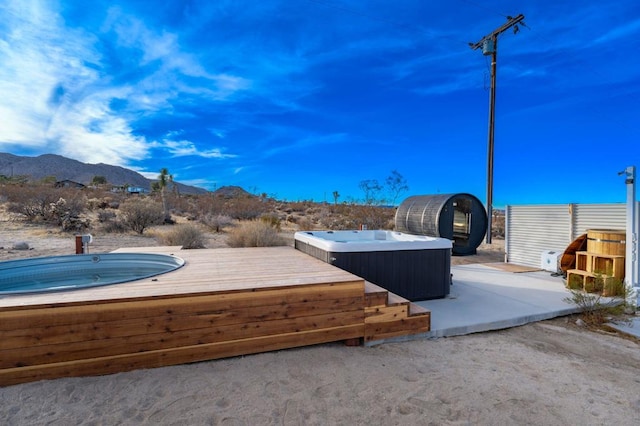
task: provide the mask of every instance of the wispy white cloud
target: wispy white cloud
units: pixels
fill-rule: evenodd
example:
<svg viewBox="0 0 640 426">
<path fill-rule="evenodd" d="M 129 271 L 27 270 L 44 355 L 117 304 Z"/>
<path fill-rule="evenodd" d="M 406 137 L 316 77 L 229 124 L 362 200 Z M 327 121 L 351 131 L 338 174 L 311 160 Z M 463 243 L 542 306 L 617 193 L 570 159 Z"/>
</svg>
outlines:
<svg viewBox="0 0 640 426">
<path fill-rule="evenodd" d="M 168 132 L 164 138 L 160 141 L 155 141 L 149 144 L 150 148 L 159 149 L 166 151 L 174 157 L 195 156 L 205 158 L 225 159 L 236 158 L 237 154 L 232 154 L 224 153 L 224 148 L 201 149 L 192 141 L 182 138 L 185 132 L 182 130 L 173 130 Z"/>
<path fill-rule="evenodd" d="M 135 124 L 138 119 L 160 113 L 189 114 L 175 107 L 183 99 L 197 98 L 215 102 L 225 101 L 252 86 L 248 80 L 228 72 L 209 73 L 194 56 L 182 52 L 177 35 L 166 32 L 157 33 L 147 28 L 141 20 L 132 18 L 113 8 L 103 30 L 115 29 L 119 36 L 118 42 L 129 50 L 119 53 L 122 57 L 137 58 L 141 78 L 116 83 L 117 75 L 108 74 L 108 61 L 97 48 L 98 37 L 84 30 L 69 28 L 51 1 L 6 1 L 0 10 L 5 18 L 4 36 L 0 40 L 0 112 L 4 122 L 0 129 L 0 149 L 54 152 L 84 161 L 125 165 L 146 156 L 151 145 L 144 135 L 136 133 Z M 208 158 L 231 158 L 219 149 L 199 150 L 189 141 L 172 141 L 164 146 L 175 156 L 196 155 Z M 120 100 L 123 107 L 113 110 L 112 103 Z"/>
<path fill-rule="evenodd" d="M 220 130 L 214 129 L 208 129 L 212 134 L 220 139 L 222 139 L 226 138 L 226 136 L 225 132 Z"/>
<path fill-rule="evenodd" d="M 217 183 L 216 182 L 215 180 L 203 179 L 179 179 L 180 183 L 187 185 L 199 187 L 204 188 L 208 188 L 213 186 Z"/>
<path fill-rule="evenodd" d="M 152 180 L 157 180 L 159 176 L 159 172 L 151 172 L 140 169 L 135 167 L 131 167 L 132 170 L 134 170 L 146 178 Z"/>
<path fill-rule="evenodd" d="M 11 16 L 6 24 L 7 28 L 5 38 L 0 41 L 0 47 L 3 59 L 0 63 L 0 111 L 4 124 L 0 128 L 0 147 L 42 150 L 46 152 L 55 152 L 89 162 L 109 162 L 113 164 L 125 164 L 127 159 L 143 156 L 146 151 L 144 137 L 134 135 L 126 117 L 115 115 L 108 105 L 115 97 L 127 95 L 104 87 L 100 67 L 101 57 L 94 47 L 95 37 L 81 30 L 66 28 L 57 11 L 50 9 L 51 2 L 33 1 L 10 1 L 4 4 L 2 12 Z"/>
<path fill-rule="evenodd" d="M 152 144 L 156 148 L 161 148 L 166 149 L 169 153 L 175 157 L 194 156 L 205 158 L 227 159 L 237 157 L 237 155 L 224 153 L 222 148 L 216 148 L 205 150 L 199 149 L 194 142 L 187 140 L 181 140 L 163 139 L 162 142 Z"/>
<path fill-rule="evenodd" d="M 155 104 L 167 108 L 182 94 L 196 95 L 200 98 L 221 101 L 230 99 L 234 95 L 251 87 L 251 82 L 244 77 L 224 72 L 220 73 L 210 72 L 203 66 L 195 55 L 186 52 L 180 44 L 178 35 L 165 31 L 159 32 L 147 27 L 141 19 L 127 14 L 119 7 L 111 7 L 102 29 L 105 33 L 112 31 L 116 34 L 117 46 L 127 50 L 137 65 L 147 71 L 144 80 L 137 87 L 137 94 L 144 101 L 149 96 L 156 99 Z M 150 103 L 140 102 L 148 107 Z"/>
</svg>

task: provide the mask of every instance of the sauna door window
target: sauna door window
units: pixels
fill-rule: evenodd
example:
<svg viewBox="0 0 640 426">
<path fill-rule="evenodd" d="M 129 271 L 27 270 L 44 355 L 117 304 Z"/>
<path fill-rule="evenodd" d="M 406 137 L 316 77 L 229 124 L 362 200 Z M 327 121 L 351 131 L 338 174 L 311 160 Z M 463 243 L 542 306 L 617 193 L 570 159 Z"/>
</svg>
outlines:
<svg viewBox="0 0 640 426">
<path fill-rule="evenodd" d="M 471 200 L 462 198 L 453 199 L 453 235 L 455 243 L 461 246 L 464 246 L 468 244 L 469 238 L 471 231 L 471 208 L 472 204 Z"/>
</svg>

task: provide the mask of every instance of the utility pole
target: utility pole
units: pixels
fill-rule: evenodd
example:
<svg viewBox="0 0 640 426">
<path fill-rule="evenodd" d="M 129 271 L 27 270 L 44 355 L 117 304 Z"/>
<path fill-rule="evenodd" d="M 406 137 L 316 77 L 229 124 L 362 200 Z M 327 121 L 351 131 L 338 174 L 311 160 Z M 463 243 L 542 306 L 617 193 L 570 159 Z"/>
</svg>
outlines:
<svg viewBox="0 0 640 426">
<path fill-rule="evenodd" d="M 484 56 L 492 55 L 491 68 L 491 85 L 490 92 L 489 113 L 487 167 L 487 214 L 488 218 L 486 240 L 487 245 L 492 242 L 493 189 L 493 168 L 494 146 L 495 108 L 496 76 L 497 52 L 497 44 L 498 36 L 509 28 L 514 27 L 514 34 L 519 31 L 517 24 L 524 20 L 524 15 L 521 14 L 516 17 L 508 17 L 508 22 L 496 29 L 475 43 L 468 43 L 474 51 L 481 47 Z"/>
<path fill-rule="evenodd" d="M 640 218 L 638 210 L 638 205 L 636 201 L 636 166 L 629 166 L 618 175 L 624 175 L 627 188 L 626 221 L 626 241 L 625 276 L 625 282 L 627 290 L 627 301 L 630 306 L 637 308 L 640 304 L 640 278 L 639 280 L 640 269 L 638 255 L 639 246 L 638 239 L 638 234 L 640 230 Z"/>
</svg>

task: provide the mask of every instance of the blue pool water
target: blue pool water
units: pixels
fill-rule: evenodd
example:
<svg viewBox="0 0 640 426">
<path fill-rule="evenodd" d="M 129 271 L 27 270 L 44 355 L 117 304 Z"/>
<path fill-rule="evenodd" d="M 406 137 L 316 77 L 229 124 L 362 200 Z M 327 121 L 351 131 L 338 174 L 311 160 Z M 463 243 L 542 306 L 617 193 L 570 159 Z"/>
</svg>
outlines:
<svg viewBox="0 0 640 426">
<path fill-rule="evenodd" d="M 170 255 L 142 253 L 108 253 L 104 254 L 89 254 L 47 257 L 15 260 L 0 262 L 0 295 L 72 290 L 125 282 L 150 277 L 172 271 L 184 265 L 183 259 Z"/>
</svg>

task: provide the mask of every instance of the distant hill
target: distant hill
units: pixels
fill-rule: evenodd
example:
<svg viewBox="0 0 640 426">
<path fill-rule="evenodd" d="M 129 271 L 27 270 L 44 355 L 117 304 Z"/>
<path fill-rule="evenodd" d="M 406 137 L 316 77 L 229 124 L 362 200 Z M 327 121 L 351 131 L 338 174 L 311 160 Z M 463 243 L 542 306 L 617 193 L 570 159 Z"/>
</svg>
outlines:
<svg viewBox="0 0 640 426">
<path fill-rule="evenodd" d="M 213 195 L 225 198 L 237 198 L 250 197 L 254 196 L 242 188 L 238 186 L 224 186 L 219 188 L 212 193 Z"/>
<path fill-rule="evenodd" d="M 7 153 L 0 153 L 0 174 L 8 177 L 15 176 L 26 176 L 31 180 L 35 181 L 51 176 L 55 177 L 57 181 L 69 180 L 87 185 L 91 183 L 94 176 L 104 176 L 109 184 L 136 186 L 150 190 L 153 181 L 132 170 L 102 163 L 96 164 L 89 164 L 54 154 L 46 154 L 35 157 L 18 156 Z M 203 194 L 209 192 L 204 189 L 186 185 L 175 182 L 180 192 L 184 194 Z"/>
</svg>

